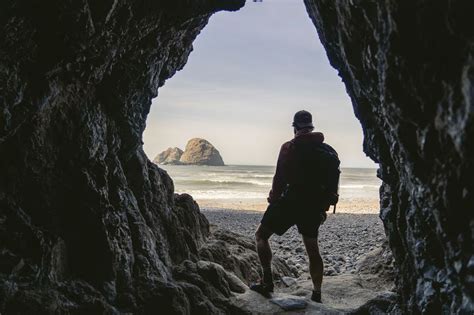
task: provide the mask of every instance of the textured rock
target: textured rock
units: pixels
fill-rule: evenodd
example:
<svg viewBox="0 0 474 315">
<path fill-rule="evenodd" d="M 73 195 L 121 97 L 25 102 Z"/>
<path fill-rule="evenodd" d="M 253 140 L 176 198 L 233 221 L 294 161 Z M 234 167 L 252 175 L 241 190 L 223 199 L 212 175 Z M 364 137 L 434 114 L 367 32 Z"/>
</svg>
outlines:
<svg viewBox="0 0 474 315">
<path fill-rule="evenodd" d="M 148 160 L 142 149 L 141 139 L 152 98 L 157 96 L 157 88 L 184 65 L 192 48 L 192 42 L 213 12 L 223 9 L 235 10 L 243 5 L 243 1 L 196 0 L 190 1 L 50 1 L 39 4 L 36 0 L 2 1 L 0 5 L 0 234 L 0 310 L 1 314 L 64 313 L 114 313 L 118 312 L 155 313 L 159 309 L 163 314 L 188 313 L 205 305 L 209 305 L 209 313 L 221 313 L 232 307 L 223 300 L 217 305 L 193 284 L 174 280 L 172 267 L 186 261 L 198 260 L 198 249 L 208 234 L 207 221 L 189 196 L 174 197 L 172 182 L 168 175 Z"/>
<path fill-rule="evenodd" d="M 199 251 L 199 256 L 204 259 L 221 264 L 227 271 L 231 272 L 247 284 L 258 282 L 262 276 L 261 268 L 255 246 L 254 240 L 242 235 L 221 229 L 216 229 L 211 235 L 206 243 L 202 245 Z M 283 276 L 297 276 L 282 259 L 275 257 L 272 261 L 275 281 L 279 279 Z"/>
<path fill-rule="evenodd" d="M 92 1 L 0 1 L 0 210 L 0 312 L 5 313 L 153 313 L 158 310 L 165 314 L 235 312 L 235 304 L 229 302 L 230 285 L 212 280 L 223 271 L 214 265 L 199 269 L 199 250 L 208 235 L 207 222 L 189 196 L 174 196 L 172 180 L 145 156 L 141 146 L 141 139 L 151 101 L 164 81 L 184 66 L 193 41 L 213 12 L 222 9 L 238 9 L 244 0 Z M 305 0 L 309 14 L 316 26 L 331 63 L 342 77 L 364 131 L 364 151 L 380 164 L 382 217 L 394 257 L 404 313 L 470 313 L 474 312 L 473 201 L 473 56 L 472 2 L 459 0 L 421 1 L 363 1 Z M 178 266 L 190 266 L 181 274 Z"/>
<path fill-rule="evenodd" d="M 211 143 L 204 139 L 194 138 L 189 140 L 179 162 L 183 164 L 201 165 L 224 166 L 224 162 L 219 152 Z"/>
<path fill-rule="evenodd" d="M 305 309 L 306 308 L 308 303 L 304 300 L 300 298 L 290 297 L 280 297 L 276 298 L 273 298 L 269 301 L 279 306 L 284 310 L 286 311 L 297 310 Z"/>
<path fill-rule="evenodd" d="M 171 147 L 157 155 L 153 161 L 154 163 L 159 164 L 179 164 L 180 159 L 183 153 L 184 152 L 180 149 L 176 147 L 172 148 Z"/>
<path fill-rule="evenodd" d="M 392 292 L 385 292 L 373 298 L 368 301 L 363 305 L 356 309 L 352 311 L 348 312 L 348 314 L 355 315 L 384 314 L 399 315 L 403 314 L 402 313 L 398 304 L 397 296 Z"/>
<path fill-rule="evenodd" d="M 474 313 L 474 260 L 473 251 L 474 217 L 473 206 L 474 183 L 472 179 L 474 160 L 474 87 L 473 53 L 474 37 L 471 14 L 474 10 L 472 1 L 452 0 L 428 1 L 357 1 L 305 0 L 308 12 L 316 27 L 331 63 L 339 72 L 353 103 L 355 114 L 360 121 L 364 132 L 364 151 L 380 165 L 379 175 L 383 182 L 381 189 L 381 214 L 397 268 L 398 288 L 402 298 L 403 311 L 407 313 Z"/>
<path fill-rule="evenodd" d="M 361 257 L 357 263 L 356 268 L 358 274 L 376 275 L 382 279 L 387 282 L 393 282 L 395 277 L 393 265 L 393 257 L 391 252 L 389 248 L 388 242 L 384 242 L 381 246 L 365 254 Z"/>
</svg>

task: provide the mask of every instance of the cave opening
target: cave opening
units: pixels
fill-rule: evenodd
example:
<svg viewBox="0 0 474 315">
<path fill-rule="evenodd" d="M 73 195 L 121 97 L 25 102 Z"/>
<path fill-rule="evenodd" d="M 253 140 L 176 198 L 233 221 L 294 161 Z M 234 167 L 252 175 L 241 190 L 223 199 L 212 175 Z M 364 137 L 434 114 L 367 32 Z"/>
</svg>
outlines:
<svg viewBox="0 0 474 315">
<path fill-rule="evenodd" d="M 240 9 L 245 0 L 157 1 L 44 1 L 0 1 L 0 213 L 0 312 L 5 314 L 100 313 L 133 313 L 208 314 L 239 313 L 234 293 L 248 292 L 246 284 L 258 278 L 258 259 L 251 237 L 214 230 L 189 195 L 172 193 L 186 191 L 173 173 L 175 188 L 167 173 L 147 159 L 141 142 L 150 105 L 159 87 L 185 65 L 194 40 L 216 11 Z M 423 1 L 397 2 L 304 0 L 308 13 L 319 34 L 332 66 L 339 71 L 365 134 L 364 151 L 379 162 L 381 216 L 396 263 L 396 293 L 382 294 L 354 313 L 387 313 L 387 303 L 398 305 L 402 313 L 473 313 L 472 283 L 474 278 L 472 197 L 473 147 L 472 3 L 468 1 Z M 302 74 L 327 73 L 306 61 L 304 70 L 295 76 L 287 58 L 278 64 L 280 75 L 259 77 L 259 67 L 285 49 L 269 43 L 266 51 L 255 53 L 253 49 L 272 39 L 293 43 L 285 57 L 298 60 L 304 50 L 299 44 L 317 42 L 313 28 L 309 39 L 298 42 L 299 34 L 287 36 L 288 15 L 275 19 L 257 45 L 240 44 L 231 29 L 225 29 L 231 54 L 223 56 L 225 40 L 216 43 L 212 63 L 234 68 L 227 77 L 215 75 L 234 89 L 214 105 L 207 98 L 208 110 L 197 107 L 197 99 L 223 87 L 200 85 L 182 114 L 192 119 L 184 124 L 154 123 L 153 115 L 172 122 L 164 103 L 167 94 L 191 68 L 205 47 L 198 46 L 224 14 L 218 14 L 200 37 L 187 67 L 165 86 L 153 107 L 145 137 L 145 149 L 151 158 L 166 146 L 153 148 L 153 140 L 173 139 L 166 132 L 192 130 L 197 123 L 208 127 L 211 136 L 192 133 L 179 143 L 173 142 L 170 146 L 183 145 L 188 137 L 207 136 L 222 152 L 227 164 L 248 163 L 234 159 L 225 146 L 238 147 L 243 157 L 254 157 L 253 164 L 266 153 L 272 165 L 280 143 L 291 137 L 291 115 L 303 106 L 314 112 L 317 125 L 329 137 L 336 134 L 323 127 L 329 115 L 316 105 L 317 95 L 310 95 L 308 104 L 287 105 L 303 92 L 291 93 L 291 100 L 280 95 L 293 90 L 291 83 L 271 87 L 260 100 L 250 93 L 272 82 L 290 78 L 308 94 L 317 88 L 317 79 L 303 86 Z M 342 245 L 357 223 L 355 218 L 331 231 L 329 221 L 321 228 L 326 254 Z M 220 213 L 252 231 L 262 212 L 243 220 L 243 210 Z M 277 254 L 278 271 L 287 276 L 295 275 L 291 267 L 306 265 Z M 235 92 L 237 72 L 249 63 L 248 87 Z M 252 37 L 264 29 L 262 13 L 258 23 L 246 25 L 240 17 L 233 27 L 250 27 Z M 371 255 L 366 275 L 380 274 L 380 255 Z M 353 144 L 361 155 L 360 140 L 337 145 L 338 136 L 326 139 L 341 152 Z M 286 244 L 275 239 L 275 250 L 301 251 L 297 243 Z M 279 0 L 250 3 L 254 10 L 277 7 Z M 345 272 L 333 286 L 348 291 L 350 274 Z M 375 227 L 368 225 L 353 248 L 341 248 L 350 254 Z M 191 83 L 192 87 L 203 81 L 211 68 L 204 68 Z M 252 53 L 243 64 L 234 62 L 231 56 Z M 349 217 L 342 208 L 327 221 Z M 332 258 L 332 266 L 345 264 L 344 255 Z M 361 301 L 352 304 L 338 307 L 352 313 Z M 251 307 L 273 307 L 255 298 Z M 308 307 L 319 312 L 334 301 Z M 259 143 L 256 149 L 244 149 L 239 143 Z M 354 297 L 364 298 L 357 281 Z M 211 213 L 199 198 L 202 209 L 210 219 Z M 233 117 L 236 124 L 230 125 L 221 117 Z M 332 109 L 342 109 L 344 104 L 330 104 Z M 274 124 L 266 132 L 262 127 L 270 121 Z M 280 138 L 264 138 L 281 131 Z M 345 302 L 351 297 L 332 295 Z M 328 71 L 326 83 L 336 73 Z M 225 136 L 225 141 L 214 140 L 214 136 Z M 314 61 L 318 51 L 310 51 Z M 184 97 L 188 88 L 177 93 Z M 301 20 L 308 20 L 301 9 Z"/>
<path fill-rule="evenodd" d="M 382 224 L 379 218 L 379 189 L 381 182 L 376 175 L 376 164 L 362 153 L 363 133 L 359 122 L 354 116 L 351 102 L 335 69 L 330 66 L 325 50 L 319 41 L 317 32 L 307 15 L 303 2 L 274 1 L 270 2 L 249 2 L 237 12 L 221 12 L 212 16 L 209 23 L 193 43 L 194 47 L 185 67 L 166 82 L 152 104 L 143 138 L 146 155 L 169 173 L 174 182 L 176 193 L 189 193 L 197 202 L 212 224 L 221 225 L 235 232 L 253 236 L 258 220 L 266 207 L 266 198 L 270 189 L 280 145 L 292 137 L 291 121 L 295 112 L 303 108 L 313 113 L 316 130 L 324 133 L 326 141 L 339 152 L 342 163 L 340 190 L 341 199 L 335 215 L 330 214 L 327 225 L 321 227 L 321 251 L 326 267 L 325 276 L 375 272 L 362 265 L 364 260 L 373 259 L 380 253 L 390 260 Z M 195 137 L 206 139 L 218 149 L 227 166 L 199 165 L 175 165 L 183 162 L 158 161 L 158 154 L 168 149 L 185 151 L 187 141 Z M 298 275 L 308 272 L 307 259 L 302 250 L 302 242 L 294 236 L 296 229 L 290 230 L 291 239 L 275 236 L 273 243 L 276 254 L 285 257 Z M 392 270 L 382 270 L 383 276 L 391 279 L 384 288 L 392 288 Z M 247 213 L 250 218 L 243 219 L 242 213 Z"/>
</svg>

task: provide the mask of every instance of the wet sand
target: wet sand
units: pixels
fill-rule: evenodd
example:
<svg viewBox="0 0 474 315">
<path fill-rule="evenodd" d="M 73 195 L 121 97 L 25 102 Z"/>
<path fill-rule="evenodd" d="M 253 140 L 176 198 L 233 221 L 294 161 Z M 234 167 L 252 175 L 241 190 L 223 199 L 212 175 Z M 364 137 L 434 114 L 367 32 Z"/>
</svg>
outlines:
<svg viewBox="0 0 474 315">
<path fill-rule="evenodd" d="M 266 210 L 268 203 L 263 199 L 196 199 L 196 200 L 202 209 L 218 209 L 241 210 L 259 211 L 261 212 Z M 378 214 L 380 208 L 378 199 L 364 199 L 358 198 L 356 199 L 342 199 L 337 205 L 336 213 L 369 214 Z M 330 211 L 332 212 L 332 206 Z"/>
</svg>

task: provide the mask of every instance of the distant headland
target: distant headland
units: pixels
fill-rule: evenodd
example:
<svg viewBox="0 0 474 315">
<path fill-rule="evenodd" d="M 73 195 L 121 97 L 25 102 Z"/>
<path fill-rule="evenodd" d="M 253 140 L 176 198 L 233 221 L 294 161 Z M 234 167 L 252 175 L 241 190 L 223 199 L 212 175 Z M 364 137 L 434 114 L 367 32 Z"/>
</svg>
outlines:
<svg viewBox="0 0 474 315">
<path fill-rule="evenodd" d="M 218 150 L 207 140 L 200 138 L 194 138 L 189 140 L 184 151 L 176 147 L 171 147 L 157 155 L 153 161 L 155 164 L 172 165 L 198 165 L 221 166 L 225 165 L 223 160 Z"/>
</svg>

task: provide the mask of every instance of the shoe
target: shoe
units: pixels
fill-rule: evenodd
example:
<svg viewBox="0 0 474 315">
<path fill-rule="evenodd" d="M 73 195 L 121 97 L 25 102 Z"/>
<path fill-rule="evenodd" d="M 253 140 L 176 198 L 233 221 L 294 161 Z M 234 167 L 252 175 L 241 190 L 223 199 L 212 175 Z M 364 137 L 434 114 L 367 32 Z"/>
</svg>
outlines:
<svg viewBox="0 0 474 315">
<path fill-rule="evenodd" d="M 262 295 L 267 298 L 269 298 L 271 297 L 271 293 L 273 293 L 274 289 L 274 285 L 272 284 L 258 283 L 260 284 L 252 284 L 250 287 L 250 289 Z"/>
<path fill-rule="evenodd" d="M 318 303 L 322 303 L 321 298 L 321 292 L 317 291 L 313 291 L 311 298 L 311 300 Z"/>
</svg>

